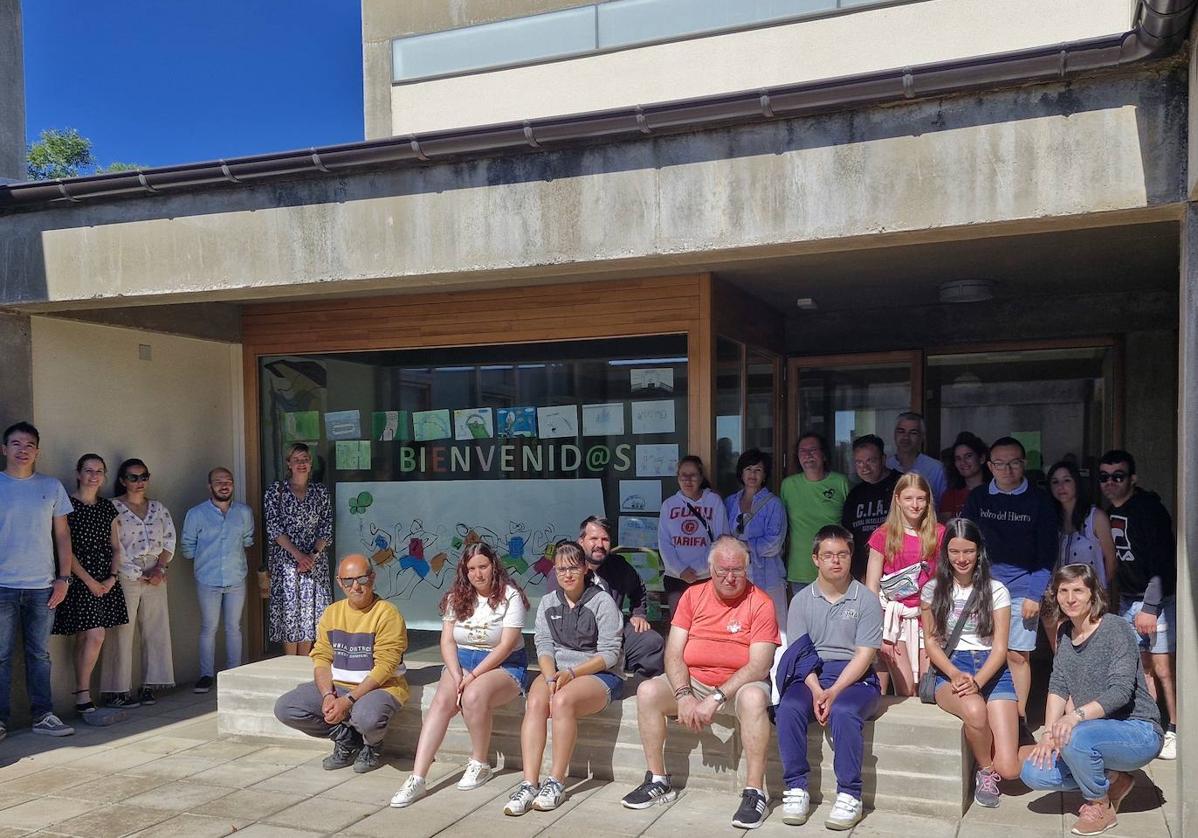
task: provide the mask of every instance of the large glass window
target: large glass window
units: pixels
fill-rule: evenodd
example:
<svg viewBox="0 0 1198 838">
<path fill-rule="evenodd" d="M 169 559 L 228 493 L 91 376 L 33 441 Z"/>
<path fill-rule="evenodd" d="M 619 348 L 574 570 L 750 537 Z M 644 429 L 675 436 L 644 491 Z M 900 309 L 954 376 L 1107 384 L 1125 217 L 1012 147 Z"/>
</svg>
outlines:
<svg viewBox="0 0 1198 838">
<path fill-rule="evenodd" d="M 657 514 L 663 498 L 677 491 L 674 469 L 688 442 L 686 337 L 663 337 L 507 346 L 262 357 L 260 361 L 263 486 L 283 477 L 285 452 L 294 441 L 310 444 L 314 455 L 314 478 L 334 491 L 336 553 L 367 552 L 379 568 L 378 592 L 397 602 L 411 626 L 438 627 L 436 606 L 466 545 L 474 541 L 489 542 L 533 599 L 554 582 L 546 557 L 560 538 L 576 538 L 578 523 L 589 514 L 606 515 L 616 526 L 616 541 L 629 549 L 650 551 L 656 547 Z"/>
</svg>

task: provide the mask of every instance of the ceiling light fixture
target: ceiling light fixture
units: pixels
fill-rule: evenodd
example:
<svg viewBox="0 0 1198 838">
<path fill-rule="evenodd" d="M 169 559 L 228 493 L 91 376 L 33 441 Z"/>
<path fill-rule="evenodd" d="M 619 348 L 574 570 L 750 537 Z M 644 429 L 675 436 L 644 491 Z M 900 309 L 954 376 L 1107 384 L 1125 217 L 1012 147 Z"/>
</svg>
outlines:
<svg viewBox="0 0 1198 838">
<path fill-rule="evenodd" d="M 813 311 L 817 310 L 818 306 L 815 300 L 810 297 L 801 297 L 796 300 L 796 307 L 802 311 Z"/>
<path fill-rule="evenodd" d="M 986 279 L 968 279 L 943 282 L 939 287 L 939 300 L 943 303 L 970 303 L 987 301 L 994 298 L 994 282 Z"/>
</svg>

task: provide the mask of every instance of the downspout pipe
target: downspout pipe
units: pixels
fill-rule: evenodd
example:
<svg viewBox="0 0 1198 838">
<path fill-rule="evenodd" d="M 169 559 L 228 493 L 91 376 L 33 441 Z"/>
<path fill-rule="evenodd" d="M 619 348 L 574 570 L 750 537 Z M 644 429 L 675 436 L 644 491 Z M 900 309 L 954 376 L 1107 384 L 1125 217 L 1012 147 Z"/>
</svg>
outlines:
<svg viewBox="0 0 1198 838">
<path fill-rule="evenodd" d="M 0 212 L 58 206 L 121 196 L 142 196 L 222 185 L 245 186 L 294 175 L 348 173 L 352 171 L 521 152 L 542 152 L 588 144 L 787 118 L 1020 84 L 1056 82 L 1090 72 L 1116 69 L 1168 56 L 1186 40 L 1198 0 L 1139 0 L 1133 29 L 1122 34 L 1039 48 L 706 97 L 360 142 L 66 179 L 0 184 Z"/>
</svg>

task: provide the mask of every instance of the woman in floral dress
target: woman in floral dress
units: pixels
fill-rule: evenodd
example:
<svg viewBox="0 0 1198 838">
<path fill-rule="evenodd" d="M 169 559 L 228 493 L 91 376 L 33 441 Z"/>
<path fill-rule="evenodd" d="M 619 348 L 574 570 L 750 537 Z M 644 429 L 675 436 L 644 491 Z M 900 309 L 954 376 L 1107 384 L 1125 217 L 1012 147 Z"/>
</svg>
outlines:
<svg viewBox="0 0 1198 838">
<path fill-rule="evenodd" d="M 289 477 L 271 484 L 264 497 L 264 514 L 268 545 L 268 566 L 270 574 L 269 624 L 271 642 L 282 642 L 285 654 L 308 655 L 316 636 L 316 625 L 323 611 L 332 601 L 329 563 L 325 551 L 332 540 L 332 508 L 328 490 L 322 484 L 311 484 L 312 456 L 307 444 L 295 443 L 289 448 L 286 460 Z"/>
</svg>

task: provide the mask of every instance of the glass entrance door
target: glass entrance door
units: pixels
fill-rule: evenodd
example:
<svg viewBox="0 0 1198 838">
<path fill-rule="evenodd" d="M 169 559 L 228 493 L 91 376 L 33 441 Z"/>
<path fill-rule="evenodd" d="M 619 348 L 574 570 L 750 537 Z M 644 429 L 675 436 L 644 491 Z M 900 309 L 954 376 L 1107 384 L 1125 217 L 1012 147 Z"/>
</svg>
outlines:
<svg viewBox="0 0 1198 838">
<path fill-rule="evenodd" d="M 789 455 L 786 472 L 794 472 L 796 440 L 799 433 L 813 431 L 826 437 L 832 452 L 831 469 L 853 477 L 851 444 L 856 437 L 874 432 L 889 444 L 897 415 L 912 408 L 919 401 L 921 369 L 920 353 L 903 351 L 862 355 L 815 357 L 790 359 L 788 368 L 791 426 L 786 446 Z"/>
</svg>

